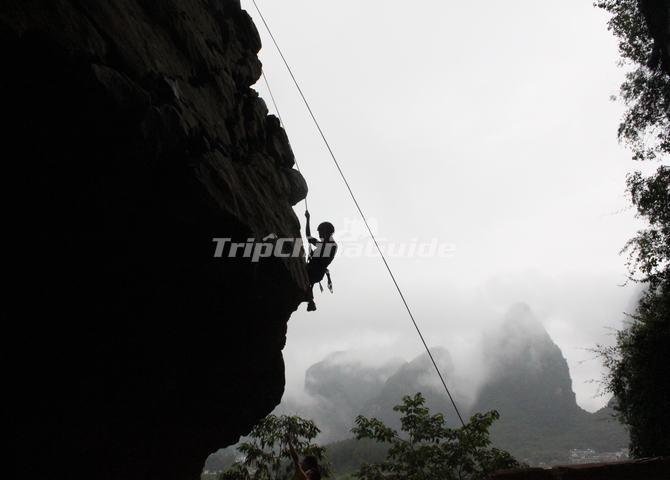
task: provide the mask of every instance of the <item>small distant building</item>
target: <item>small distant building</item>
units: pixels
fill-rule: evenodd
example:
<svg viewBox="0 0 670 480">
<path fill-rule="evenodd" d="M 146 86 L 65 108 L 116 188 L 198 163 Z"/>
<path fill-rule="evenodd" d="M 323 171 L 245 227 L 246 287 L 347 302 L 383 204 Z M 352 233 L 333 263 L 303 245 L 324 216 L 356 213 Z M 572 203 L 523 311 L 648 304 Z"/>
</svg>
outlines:
<svg viewBox="0 0 670 480">
<path fill-rule="evenodd" d="M 587 463 L 562 466 L 557 466 L 550 468 L 531 468 L 502 471 L 490 476 L 491 480 L 617 480 L 666 480 L 670 478 L 670 457 L 655 458 L 602 463 Z M 586 450 L 576 451 L 577 456 L 583 455 Z"/>
</svg>

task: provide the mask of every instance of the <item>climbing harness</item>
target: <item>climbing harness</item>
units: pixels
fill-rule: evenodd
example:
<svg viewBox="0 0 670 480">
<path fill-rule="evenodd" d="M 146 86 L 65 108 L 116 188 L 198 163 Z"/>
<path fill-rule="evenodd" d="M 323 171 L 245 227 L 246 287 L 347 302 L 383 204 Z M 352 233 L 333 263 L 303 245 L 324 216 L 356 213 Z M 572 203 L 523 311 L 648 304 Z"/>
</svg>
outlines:
<svg viewBox="0 0 670 480">
<path fill-rule="evenodd" d="M 331 294 L 333 293 L 333 284 L 331 276 L 331 274 L 328 268 L 326 268 L 325 273 L 325 275 L 327 279 L 327 287 Z M 315 251 L 312 245 L 310 243 L 309 247 L 309 251 L 308 258 L 311 261 Z M 325 292 L 322 284 L 322 280 L 318 282 L 319 286 L 321 292 Z"/>
<path fill-rule="evenodd" d="M 259 7 L 256 0 L 251 0 L 285 66 L 315 125 L 332 159 L 334 164 L 348 191 L 350 196 L 354 203 L 370 235 L 392 281 L 417 332 L 450 401 L 461 423 L 465 428 L 465 423 L 454 399 L 426 341 L 420 329 L 412 311 L 396 278 L 358 201 L 339 163 L 335 154 L 312 109 L 310 104 L 302 90 L 299 83 Z"/>
</svg>

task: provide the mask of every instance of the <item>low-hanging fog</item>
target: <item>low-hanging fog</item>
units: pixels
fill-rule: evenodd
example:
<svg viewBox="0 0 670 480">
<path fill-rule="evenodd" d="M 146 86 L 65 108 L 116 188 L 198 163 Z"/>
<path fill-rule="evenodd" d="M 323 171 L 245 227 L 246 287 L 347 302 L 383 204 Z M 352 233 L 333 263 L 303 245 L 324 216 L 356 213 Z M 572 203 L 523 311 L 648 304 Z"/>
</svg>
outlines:
<svg viewBox="0 0 670 480">
<path fill-rule="evenodd" d="M 609 399 L 597 395 L 603 368 L 589 348 L 612 341 L 612 329 L 620 326 L 634 301 L 635 285 L 621 286 L 626 280 L 625 258 L 618 253 L 639 226 L 624 194 L 625 174 L 637 167 L 615 137 L 622 106 L 612 100 L 625 71 L 617 65 L 616 42 L 606 28 L 607 16 L 583 0 L 454 2 L 377 0 L 366 1 L 258 0 L 325 130 L 361 204 L 384 243 L 439 242 L 451 246 L 451 255 L 389 259 L 429 344 L 447 347 L 460 377 L 469 379 L 463 389 L 474 391 L 486 372 L 481 370 L 482 336 L 499 322 L 512 304 L 526 302 L 567 358 L 579 405 L 593 412 Z M 408 361 L 423 352 L 420 342 L 379 258 L 341 255 L 332 266 L 335 294 L 315 292 L 318 312 L 307 314 L 303 308 L 291 318 L 285 354 L 288 398 L 308 400 L 304 393 L 305 369 L 335 351 L 355 351 L 356 358 L 373 363 L 399 356 Z M 310 186 L 309 207 L 314 223 L 331 220 L 341 245 L 369 242 L 353 204 L 264 30 L 261 56 L 299 164 Z M 274 112 L 267 90 L 261 82 L 256 87 Z M 261 29 L 261 24 L 249 0 L 242 1 Z M 302 220 L 303 203 L 295 208 Z"/>
</svg>

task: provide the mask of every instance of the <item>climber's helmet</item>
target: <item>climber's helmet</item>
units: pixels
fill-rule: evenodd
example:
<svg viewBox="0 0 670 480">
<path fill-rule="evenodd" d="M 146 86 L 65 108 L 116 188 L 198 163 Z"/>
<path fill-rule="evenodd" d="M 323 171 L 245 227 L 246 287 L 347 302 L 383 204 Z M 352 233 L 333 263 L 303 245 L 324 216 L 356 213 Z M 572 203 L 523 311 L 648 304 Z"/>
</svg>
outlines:
<svg viewBox="0 0 670 480">
<path fill-rule="evenodd" d="M 335 233 L 335 229 L 332 223 L 328 222 L 324 222 L 319 225 L 317 229 L 320 237 L 322 239 L 328 239 Z"/>
</svg>

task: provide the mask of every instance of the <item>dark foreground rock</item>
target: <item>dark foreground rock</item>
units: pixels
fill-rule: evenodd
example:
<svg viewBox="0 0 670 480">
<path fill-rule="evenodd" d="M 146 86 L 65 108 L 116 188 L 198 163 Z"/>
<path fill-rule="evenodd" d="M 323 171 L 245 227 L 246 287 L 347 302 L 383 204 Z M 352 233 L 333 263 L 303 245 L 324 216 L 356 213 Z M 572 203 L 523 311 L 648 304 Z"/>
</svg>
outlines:
<svg viewBox="0 0 670 480">
<path fill-rule="evenodd" d="M 2 158 L 17 192 L 9 206 L 26 224 L 12 233 L 23 247 L 11 255 L 22 271 L 16 281 L 28 295 L 5 338 L 12 344 L 12 411 L 16 430 L 17 472 L 25 478 L 114 479 L 196 479 L 208 453 L 234 442 L 280 402 L 284 385 L 283 349 L 287 321 L 305 294 L 305 267 L 303 259 L 269 259 L 253 265 L 249 260 L 213 259 L 213 238 L 262 238 L 271 233 L 297 238 L 300 226 L 291 206 L 306 195 L 306 183 L 293 167 L 294 159 L 285 133 L 250 86 L 260 77 L 259 36 L 250 18 L 235 0 L 4 0 L 0 7 L 0 86 Z"/>
</svg>

